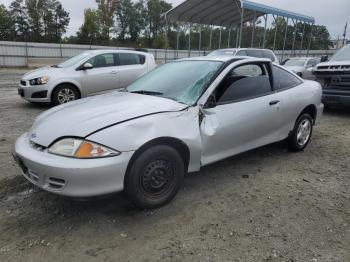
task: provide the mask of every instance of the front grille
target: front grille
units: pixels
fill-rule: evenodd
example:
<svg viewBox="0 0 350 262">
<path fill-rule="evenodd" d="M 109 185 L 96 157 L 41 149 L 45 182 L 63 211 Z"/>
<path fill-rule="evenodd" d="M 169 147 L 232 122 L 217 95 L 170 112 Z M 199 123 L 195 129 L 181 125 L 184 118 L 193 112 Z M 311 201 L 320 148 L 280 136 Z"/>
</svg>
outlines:
<svg viewBox="0 0 350 262">
<path fill-rule="evenodd" d="M 318 66 L 317 69 L 322 70 L 328 69 L 330 67 L 328 66 Z"/>
<path fill-rule="evenodd" d="M 45 150 L 47 148 L 45 147 L 40 145 L 32 141 L 30 141 L 30 146 L 34 149 L 41 152 Z"/>
<path fill-rule="evenodd" d="M 58 190 L 63 188 L 65 186 L 66 182 L 64 179 L 57 178 L 53 177 L 49 177 L 48 182 L 48 187 L 54 190 Z"/>
<path fill-rule="evenodd" d="M 22 80 L 21 79 L 20 83 L 22 86 L 26 86 L 26 81 Z"/>
<path fill-rule="evenodd" d="M 47 91 L 38 91 L 40 92 L 36 92 L 32 94 L 31 98 L 46 98 L 47 96 Z"/>
</svg>

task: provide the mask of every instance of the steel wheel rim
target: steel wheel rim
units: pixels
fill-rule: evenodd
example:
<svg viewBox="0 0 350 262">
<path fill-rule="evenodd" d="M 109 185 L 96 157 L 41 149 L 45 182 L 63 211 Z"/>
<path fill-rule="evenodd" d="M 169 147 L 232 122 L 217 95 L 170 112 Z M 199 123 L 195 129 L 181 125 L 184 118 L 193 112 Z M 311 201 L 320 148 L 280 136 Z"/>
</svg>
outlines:
<svg viewBox="0 0 350 262">
<path fill-rule="evenodd" d="M 174 171 L 172 167 L 171 163 L 165 160 L 156 160 L 146 165 L 142 174 L 140 177 L 140 184 L 143 192 L 152 198 L 161 196 L 165 194 L 172 188 L 174 175 Z"/>
<path fill-rule="evenodd" d="M 311 124 L 310 120 L 306 119 L 304 119 L 299 125 L 297 132 L 297 142 L 299 146 L 304 146 L 308 141 L 310 137 L 311 133 Z"/>
<path fill-rule="evenodd" d="M 66 102 L 74 101 L 75 99 L 75 94 L 72 90 L 68 88 L 64 88 L 58 92 L 58 100 L 59 104 L 68 103 Z"/>
</svg>

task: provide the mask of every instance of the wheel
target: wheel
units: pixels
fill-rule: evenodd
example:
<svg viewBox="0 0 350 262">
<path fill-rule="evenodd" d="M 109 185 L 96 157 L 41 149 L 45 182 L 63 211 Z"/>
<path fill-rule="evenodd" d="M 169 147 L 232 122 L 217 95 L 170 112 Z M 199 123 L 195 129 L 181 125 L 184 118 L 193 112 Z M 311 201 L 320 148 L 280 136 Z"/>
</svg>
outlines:
<svg viewBox="0 0 350 262">
<path fill-rule="evenodd" d="M 68 85 L 61 85 L 54 90 L 52 97 L 52 104 L 56 106 L 62 104 L 79 99 L 79 93 L 75 87 Z"/>
<path fill-rule="evenodd" d="M 298 72 L 297 75 L 302 78 L 303 76 L 304 75 L 300 72 Z"/>
<path fill-rule="evenodd" d="M 313 121 L 312 117 L 308 114 L 302 114 L 297 120 L 296 122 L 293 130 L 289 136 L 288 140 L 289 148 L 293 151 L 302 151 L 308 144 L 311 138 L 312 133 L 313 129 Z"/>
<path fill-rule="evenodd" d="M 160 145 L 148 149 L 139 155 L 133 163 L 125 179 L 125 191 L 134 204 L 138 207 L 142 209 L 146 208 L 150 209 L 159 207 L 167 203 L 173 199 L 179 189 L 184 177 L 185 171 L 185 166 L 183 160 L 178 152 L 170 146 Z"/>
</svg>

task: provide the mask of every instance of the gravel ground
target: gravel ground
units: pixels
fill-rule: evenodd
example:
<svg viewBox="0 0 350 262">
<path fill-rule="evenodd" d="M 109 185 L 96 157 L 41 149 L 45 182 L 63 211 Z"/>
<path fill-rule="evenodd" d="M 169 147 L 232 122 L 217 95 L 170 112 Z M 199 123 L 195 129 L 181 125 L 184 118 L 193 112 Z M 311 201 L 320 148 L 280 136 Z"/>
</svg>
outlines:
<svg viewBox="0 0 350 262">
<path fill-rule="evenodd" d="M 289 153 L 281 142 L 245 153 L 203 168 L 200 172 L 188 175 L 176 199 L 166 206 L 157 210 L 139 211 L 130 204 L 122 193 L 104 198 L 79 201 L 53 195 L 32 187 L 21 175 L 10 155 L 15 139 L 29 128 L 34 118 L 48 107 L 29 104 L 18 97 L 16 87 L 23 70 L 0 70 L 0 246 L 0 261 L 284 261 L 288 262 L 305 261 L 350 261 L 350 178 L 349 170 L 350 150 L 350 112 L 345 110 L 327 111 L 320 125 L 315 128 L 311 143 L 305 151 L 300 153 Z"/>
</svg>

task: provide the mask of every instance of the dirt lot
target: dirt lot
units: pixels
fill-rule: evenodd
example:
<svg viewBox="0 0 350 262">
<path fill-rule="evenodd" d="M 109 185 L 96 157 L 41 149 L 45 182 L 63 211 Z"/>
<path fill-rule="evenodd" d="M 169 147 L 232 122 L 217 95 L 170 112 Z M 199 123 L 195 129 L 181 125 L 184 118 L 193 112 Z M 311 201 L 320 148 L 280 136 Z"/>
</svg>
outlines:
<svg viewBox="0 0 350 262">
<path fill-rule="evenodd" d="M 56 196 L 33 188 L 21 175 L 10 155 L 15 139 L 30 126 L 34 118 L 48 107 L 31 105 L 17 97 L 16 85 L 23 70 L 0 70 L 0 261 L 287 261 L 343 261 L 350 262 L 350 111 L 327 111 L 321 124 L 315 128 L 312 142 L 303 153 L 289 153 L 282 142 L 246 153 L 204 168 L 201 172 L 189 175 L 175 200 L 165 207 L 150 211 L 138 211 L 120 194 L 100 199 L 80 201 Z"/>
</svg>

